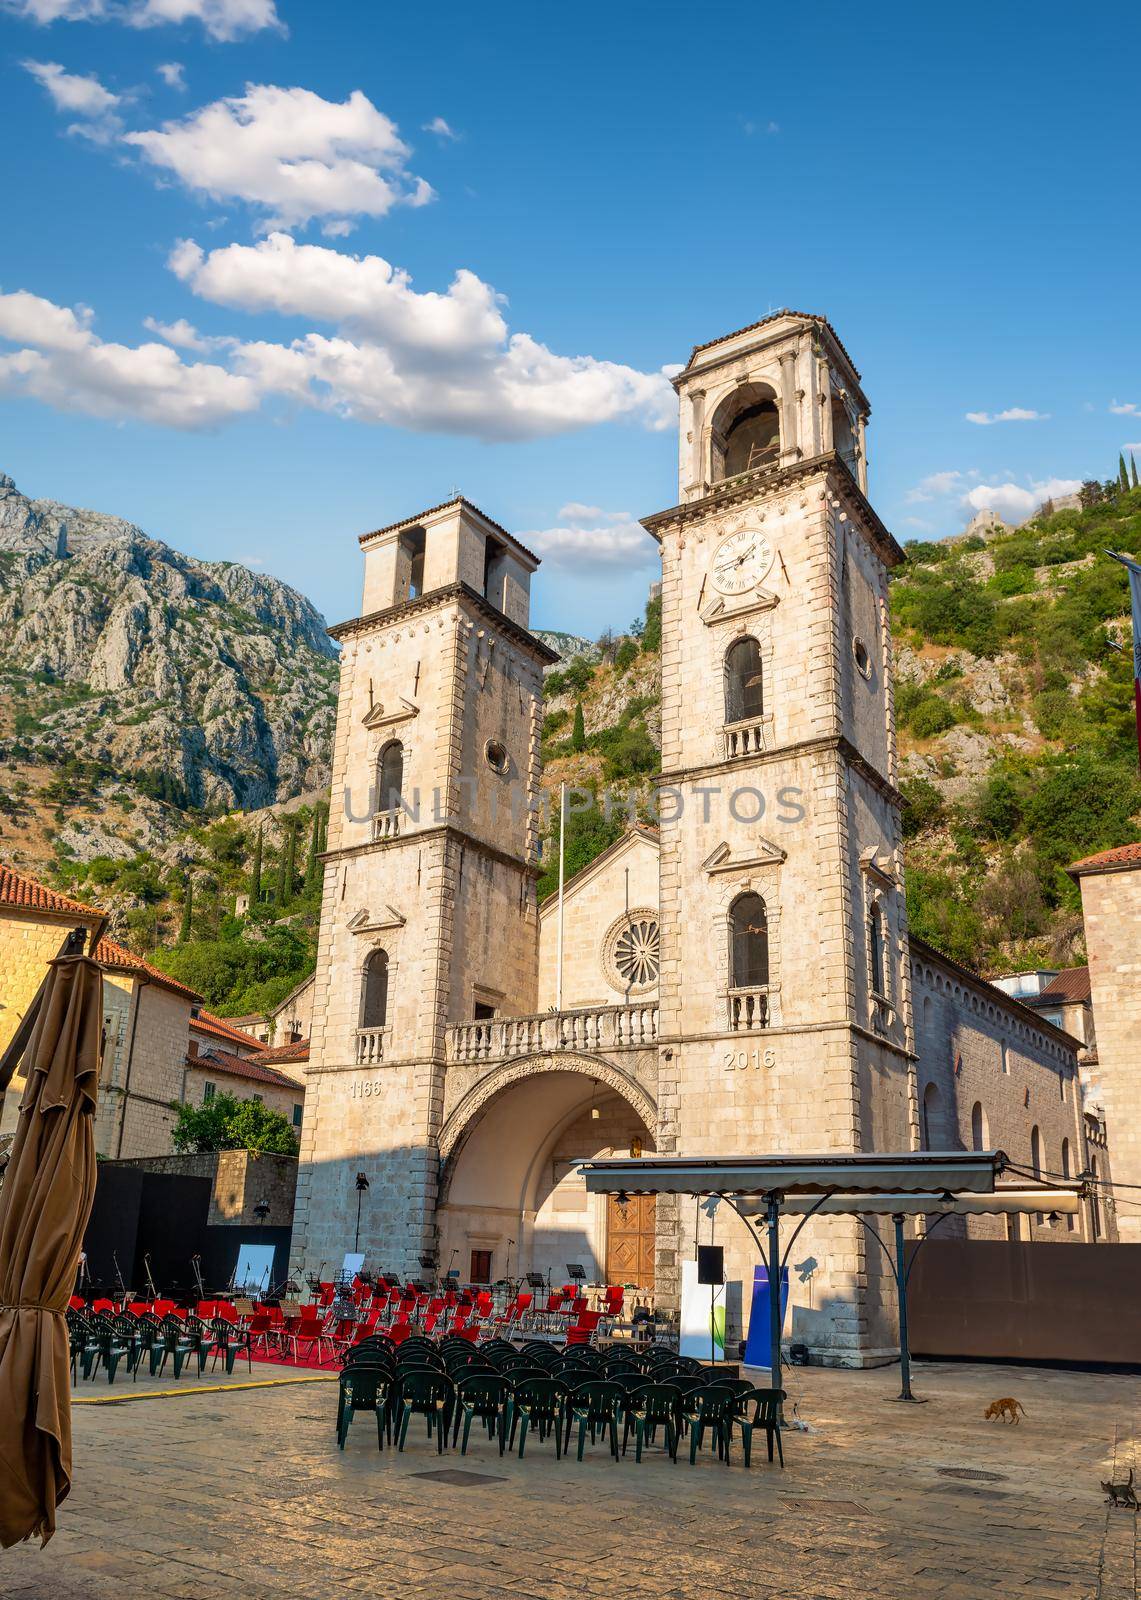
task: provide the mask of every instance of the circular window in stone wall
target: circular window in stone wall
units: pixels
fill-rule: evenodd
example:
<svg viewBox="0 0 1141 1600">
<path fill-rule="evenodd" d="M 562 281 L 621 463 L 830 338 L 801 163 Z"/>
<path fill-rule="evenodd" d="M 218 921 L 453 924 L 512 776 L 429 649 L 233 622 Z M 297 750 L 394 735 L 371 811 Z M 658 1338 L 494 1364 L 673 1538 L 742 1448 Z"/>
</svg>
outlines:
<svg viewBox="0 0 1141 1600">
<path fill-rule="evenodd" d="M 872 662 L 867 647 L 861 639 L 855 638 L 853 642 L 853 652 L 856 665 L 858 670 L 865 679 L 870 679 L 872 672 Z"/>
<path fill-rule="evenodd" d="M 604 945 L 604 965 L 608 979 L 614 987 L 630 992 L 642 992 L 655 986 L 658 982 L 660 966 L 660 938 L 657 912 L 649 909 L 638 909 L 625 914 L 611 926 Z"/>
<path fill-rule="evenodd" d="M 506 748 L 500 741 L 492 740 L 485 745 L 485 755 L 488 763 L 494 771 L 501 775 L 505 774 L 509 771 L 510 759 Z"/>
</svg>

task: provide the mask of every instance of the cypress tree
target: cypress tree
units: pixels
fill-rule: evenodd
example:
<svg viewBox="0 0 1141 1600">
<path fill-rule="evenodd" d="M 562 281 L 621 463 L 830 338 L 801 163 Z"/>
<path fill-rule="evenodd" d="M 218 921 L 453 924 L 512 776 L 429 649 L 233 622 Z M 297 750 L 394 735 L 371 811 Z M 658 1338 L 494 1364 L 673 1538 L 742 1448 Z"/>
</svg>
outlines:
<svg viewBox="0 0 1141 1600">
<path fill-rule="evenodd" d="M 1119 469 L 1118 480 L 1122 491 L 1128 491 L 1129 487 L 1129 479 L 1124 460 L 1123 454 L 1119 453 Z"/>
<path fill-rule="evenodd" d="M 1134 455 L 1131 450 L 1130 462 L 1131 486 L 1136 489 L 1139 486 L 1137 469 Z"/>
<path fill-rule="evenodd" d="M 320 865 L 318 858 L 321 825 L 320 806 L 314 808 L 311 827 L 310 838 L 305 877 L 305 890 L 310 890 L 317 884 Z"/>
<path fill-rule="evenodd" d="M 573 751 L 578 752 L 585 750 L 586 740 L 584 718 L 582 704 L 577 702 L 575 712 L 571 740 L 571 747 Z"/>
<path fill-rule="evenodd" d="M 184 892 L 182 918 L 178 940 L 179 945 L 185 943 L 191 938 L 191 927 L 193 896 L 192 882 L 188 874 L 184 881 Z"/>
<path fill-rule="evenodd" d="M 286 845 L 284 841 L 279 844 L 278 871 L 274 899 L 275 910 L 280 912 L 284 907 L 287 895 L 287 850 Z"/>
<path fill-rule="evenodd" d="M 263 825 L 259 827 L 255 845 L 250 877 L 250 899 L 251 905 L 260 904 L 262 889 L 263 835 Z"/>
</svg>

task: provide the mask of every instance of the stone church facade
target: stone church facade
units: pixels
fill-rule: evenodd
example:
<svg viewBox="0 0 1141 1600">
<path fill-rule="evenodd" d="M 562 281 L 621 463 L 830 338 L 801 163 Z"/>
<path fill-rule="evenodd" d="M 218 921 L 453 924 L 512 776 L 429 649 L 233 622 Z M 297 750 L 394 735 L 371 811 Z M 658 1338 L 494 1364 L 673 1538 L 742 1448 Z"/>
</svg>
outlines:
<svg viewBox="0 0 1141 1600">
<path fill-rule="evenodd" d="M 902 553 L 867 501 L 867 401 L 849 355 L 825 319 L 785 312 L 697 349 L 675 381 L 680 407 L 679 503 L 644 522 L 662 549 L 662 759 L 657 830 L 637 828 L 569 882 L 562 906 L 537 903 L 542 672 L 553 657 L 527 630 L 533 554 L 462 498 L 364 537 L 364 614 L 332 631 L 344 644 L 331 811 L 294 1246 L 297 1269 L 334 1265 L 357 1238 L 358 1172 L 367 1177 L 358 1242 L 376 1268 L 415 1273 L 421 1255 L 478 1280 L 535 1270 L 561 1281 L 573 1261 L 595 1278 L 638 1284 L 673 1308 L 696 1242 L 720 1242 L 747 1301 L 756 1252 L 739 1220 L 669 1196 L 623 1205 L 585 1194 L 574 1162 L 610 1151 L 710 1155 L 918 1149 L 930 1081 L 954 1104 L 953 1015 L 941 1009 L 917 1060 L 903 873 L 887 582 Z M 815 1219 L 799 1237 L 791 1332 L 824 1359 L 858 1365 L 893 1352 L 894 1294 L 882 1279 L 880 1256 L 854 1219 Z M 1065 1132 L 1053 1111 L 1049 1139 L 1081 1138 L 1074 1041 L 994 990 L 1027 1034 L 1023 1053 L 1038 1105 L 1071 1077 Z M 964 1139 L 945 1114 L 940 1137 Z"/>
</svg>

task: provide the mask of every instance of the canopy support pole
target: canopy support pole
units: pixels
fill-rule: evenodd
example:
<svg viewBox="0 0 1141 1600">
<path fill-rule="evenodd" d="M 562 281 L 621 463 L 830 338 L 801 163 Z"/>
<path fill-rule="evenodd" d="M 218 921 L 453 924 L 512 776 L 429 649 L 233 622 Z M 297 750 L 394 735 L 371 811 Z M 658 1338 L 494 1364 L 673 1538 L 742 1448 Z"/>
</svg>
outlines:
<svg viewBox="0 0 1141 1600">
<path fill-rule="evenodd" d="M 901 1392 L 899 1398 L 902 1402 L 916 1400 L 911 1388 L 911 1373 L 908 1326 L 907 1285 L 907 1276 L 905 1264 L 904 1215 L 897 1212 L 893 1217 L 895 1236 L 895 1273 L 897 1285 L 901 1378 Z"/>
</svg>

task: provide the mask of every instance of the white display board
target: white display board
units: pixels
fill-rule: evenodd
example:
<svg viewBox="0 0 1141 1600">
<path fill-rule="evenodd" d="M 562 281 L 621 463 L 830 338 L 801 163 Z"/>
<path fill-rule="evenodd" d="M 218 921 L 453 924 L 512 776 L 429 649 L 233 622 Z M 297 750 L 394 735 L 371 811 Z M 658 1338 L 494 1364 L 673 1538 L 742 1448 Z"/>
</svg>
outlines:
<svg viewBox="0 0 1141 1600">
<path fill-rule="evenodd" d="M 242 1244 L 240 1247 L 234 1281 L 236 1292 L 265 1293 L 271 1285 L 275 1250 L 273 1245 L 257 1244 Z"/>
<path fill-rule="evenodd" d="M 350 1283 L 363 1267 L 365 1258 L 364 1253 L 346 1253 L 343 1258 L 342 1273 L 344 1280 Z"/>
<path fill-rule="evenodd" d="M 726 1285 L 714 1286 L 698 1283 L 697 1260 L 683 1260 L 679 1354 L 706 1361 L 723 1359 L 726 1311 Z"/>
</svg>

